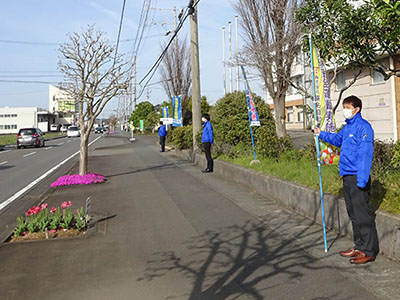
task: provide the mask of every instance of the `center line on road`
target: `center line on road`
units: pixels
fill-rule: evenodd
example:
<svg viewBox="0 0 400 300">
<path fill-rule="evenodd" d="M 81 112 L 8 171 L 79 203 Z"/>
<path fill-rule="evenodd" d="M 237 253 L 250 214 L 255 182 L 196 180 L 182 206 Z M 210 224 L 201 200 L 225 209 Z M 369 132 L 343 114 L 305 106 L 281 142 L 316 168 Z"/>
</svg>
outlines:
<svg viewBox="0 0 400 300">
<path fill-rule="evenodd" d="M 4 165 L 4 164 L 8 163 L 8 161 L 4 161 L 0 163 L 0 165 Z"/>
<path fill-rule="evenodd" d="M 12 150 L 6 150 L 1 152 L 0 153 L 0 154 L 10 152 Z"/>
<path fill-rule="evenodd" d="M 58 143 L 60 144 L 56 144 L 59 146 L 65 144 L 63 143 Z"/>
<path fill-rule="evenodd" d="M 16 200 L 21 196 L 32 188 L 57 169 L 78 154 L 81 151 L 78 151 L 73 154 L 52 168 L 46 172 L 38 178 L 22 189 L 5 201 L 1 203 L 0 204 L 0 211 L 2 210 L 11 203 Z M 102 137 L 100 136 L 87 145 L 90 146 L 94 143 L 99 139 Z"/>
<path fill-rule="evenodd" d="M 33 152 L 31 153 L 26 154 L 22 157 L 26 157 L 36 154 L 36 152 Z"/>
</svg>

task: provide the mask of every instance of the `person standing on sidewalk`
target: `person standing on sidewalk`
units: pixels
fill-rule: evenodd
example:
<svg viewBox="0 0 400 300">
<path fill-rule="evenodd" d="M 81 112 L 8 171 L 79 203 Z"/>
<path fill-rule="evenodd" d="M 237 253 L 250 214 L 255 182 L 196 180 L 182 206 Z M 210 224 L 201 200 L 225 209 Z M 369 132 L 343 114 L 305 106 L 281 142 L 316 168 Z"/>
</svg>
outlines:
<svg viewBox="0 0 400 300">
<path fill-rule="evenodd" d="M 160 141 L 161 148 L 160 152 L 165 152 L 165 145 L 167 133 L 166 127 L 163 123 L 163 121 L 160 121 L 160 126 L 158 130 L 158 133 Z"/>
<path fill-rule="evenodd" d="M 354 242 L 354 247 L 349 250 L 340 252 L 341 256 L 350 258 L 350 263 L 355 264 L 363 264 L 374 260 L 379 251 L 379 245 L 375 221 L 375 211 L 369 206 L 370 192 L 370 175 L 373 157 L 373 152 L 374 132 L 369 122 L 361 117 L 362 102 L 357 96 L 349 96 L 343 100 L 343 114 L 346 120 L 346 125 L 337 133 L 330 133 L 322 131 L 318 128 L 314 128 L 314 133 L 320 136 L 318 137 L 328 143 L 341 148 L 339 167 L 340 174 L 343 178 L 343 187 L 346 206 L 349 217 L 352 223 Z"/>
<path fill-rule="evenodd" d="M 210 120 L 210 116 L 207 114 L 203 114 L 202 119 L 202 120 L 204 124 L 202 136 L 202 143 L 204 148 L 205 154 L 207 161 L 207 168 L 201 172 L 205 173 L 208 173 L 213 172 L 213 160 L 211 154 L 211 147 L 213 144 L 214 137 L 213 136 L 213 129 Z"/>
</svg>

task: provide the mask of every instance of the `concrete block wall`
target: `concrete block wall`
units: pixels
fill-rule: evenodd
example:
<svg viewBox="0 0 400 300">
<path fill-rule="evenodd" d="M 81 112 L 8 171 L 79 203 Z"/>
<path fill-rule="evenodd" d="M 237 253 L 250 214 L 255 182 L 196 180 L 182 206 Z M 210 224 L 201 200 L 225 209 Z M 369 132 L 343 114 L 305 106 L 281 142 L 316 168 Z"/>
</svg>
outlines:
<svg viewBox="0 0 400 300">
<path fill-rule="evenodd" d="M 214 173 L 228 180 L 241 185 L 259 194 L 272 199 L 290 209 L 306 217 L 311 219 L 318 224 L 322 224 L 320 192 L 279 178 L 223 161 L 214 160 Z M 376 220 L 377 229 L 379 237 L 381 252 L 394 259 L 400 260 L 400 217 L 395 215 L 384 212 L 378 210 Z M 326 226 L 331 229 L 335 230 L 338 234 L 347 236 L 352 239 L 352 230 L 350 221 L 347 214 L 344 199 L 330 194 L 324 194 L 324 206 Z M 176 151 L 177 156 L 186 160 L 189 160 L 205 169 L 206 161 L 203 155 L 198 154 L 194 155 L 189 151 L 186 150 L 182 151 Z"/>
</svg>

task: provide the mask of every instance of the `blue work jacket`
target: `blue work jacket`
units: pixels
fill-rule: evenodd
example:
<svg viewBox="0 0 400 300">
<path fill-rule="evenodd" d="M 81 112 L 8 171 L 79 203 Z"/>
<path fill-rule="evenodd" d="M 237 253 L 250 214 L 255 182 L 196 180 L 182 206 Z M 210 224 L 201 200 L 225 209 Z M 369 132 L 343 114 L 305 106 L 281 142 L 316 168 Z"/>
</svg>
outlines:
<svg viewBox="0 0 400 300">
<path fill-rule="evenodd" d="M 209 142 L 212 144 L 213 144 L 213 129 L 211 124 L 210 121 L 206 121 L 208 122 L 205 122 L 203 126 L 204 126 L 202 136 L 202 143 Z"/>
<path fill-rule="evenodd" d="M 321 131 L 319 137 L 324 141 L 341 148 L 339 167 L 340 176 L 349 175 L 357 175 L 357 186 L 361 188 L 366 187 L 368 181 L 369 181 L 373 157 L 373 152 L 374 132 L 369 122 L 362 118 L 360 113 L 358 113 L 350 119 L 346 119 L 346 125 L 337 133 L 330 133 Z"/>
<path fill-rule="evenodd" d="M 159 127 L 158 131 L 158 135 L 161 136 L 166 136 L 167 134 L 166 126 L 164 125 L 163 125 Z"/>
</svg>

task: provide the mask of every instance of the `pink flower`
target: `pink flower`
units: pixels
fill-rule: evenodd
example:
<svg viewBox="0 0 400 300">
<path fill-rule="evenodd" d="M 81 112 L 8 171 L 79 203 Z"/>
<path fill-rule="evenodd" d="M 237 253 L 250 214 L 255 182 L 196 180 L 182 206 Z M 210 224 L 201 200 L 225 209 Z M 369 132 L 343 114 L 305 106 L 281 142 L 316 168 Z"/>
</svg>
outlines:
<svg viewBox="0 0 400 300">
<path fill-rule="evenodd" d="M 62 208 L 66 208 L 72 205 L 72 202 L 70 201 L 66 202 L 68 201 L 66 201 L 62 203 L 61 206 Z"/>
<path fill-rule="evenodd" d="M 56 208 L 54 207 L 52 207 L 51 211 L 52 213 L 56 212 Z"/>
<path fill-rule="evenodd" d="M 50 233 L 56 233 L 58 231 L 56 230 L 49 230 Z"/>
<path fill-rule="evenodd" d="M 48 205 L 46 204 L 48 203 L 45 203 L 41 205 L 41 210 L 42 210 L 46 209 Z"/>
<path fill-rule="evenodd" d="M 27 216 L 31 216 L 33 214 L 32 209 L 29 209 L 26 213 Z"/>
<path fill-rule="evenodd" d="M 32 212 L 35 216 L 36 215 L 40 212 L 41 208 L 38 206 L 36 206 L 32 208 Z"/>
</svg>

